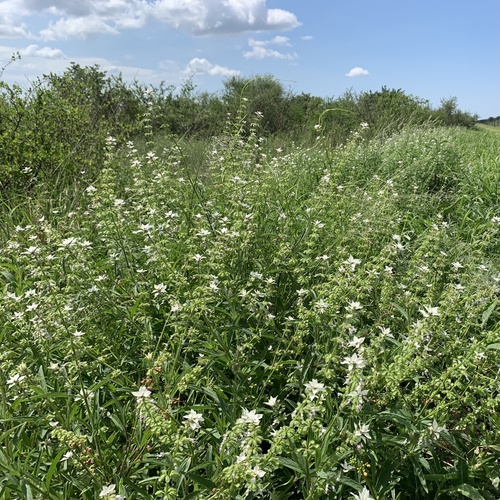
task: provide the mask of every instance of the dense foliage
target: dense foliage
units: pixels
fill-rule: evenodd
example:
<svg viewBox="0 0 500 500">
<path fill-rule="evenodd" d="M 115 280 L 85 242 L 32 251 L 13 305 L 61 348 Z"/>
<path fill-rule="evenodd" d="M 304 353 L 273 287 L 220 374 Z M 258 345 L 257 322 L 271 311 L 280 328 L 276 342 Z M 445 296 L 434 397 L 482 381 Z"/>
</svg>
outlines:
<svg viewBox="0 0 500 500">
<path fill-rule="evenodd" d="M 34 158 L 37 143 L 24 116 L 42 95 L 40 120 L 52 131 L 80 131 L 80 143 L 64 135 L 38 154 L 48 165 L 34 173 L 21 171 L 31 163 L 3 163 L 5 172 L 0 217 L 0 497 L 48 499 L 94 498 L 315 499 L 494 499 L 500 496 L 500 383 L 498 379 L 500 263 L 500 136 L 494 131 L 438 126 L 430 107 L 396 89 L 345 97 L 341 107 L 323 109 L 321 100 L 273 93 L 291 105 L 297 124 L 310 120 L 310 139 L 299 146 L 283 139 L 282 130 L 254 105 L 251 85 L 277 85 L 272 79 L 252 80 L 234 91 L 238 102 L 211 96 L 223 110 L 236 106 L 219 131 L 194 139 L 195 130 L 164 128 L 160 115 L 177 108 L 161 106 L 169 100 L 196 106 L 190 87 L 178 96 L 167 89 L 130 88 L 94 69 L 73 67 L 68 74 L 44 76 L 44 87 L 26 97 L 5 86 L 2 109 L 12 119 L 19 110 L 19 142 L 24 135 Z M 71 79 L 85 76 L 101 82 L 71 91 Z M 332 135 L 342 134 L 336 118 L 346 125 L 342 144 L 332 148 Z M 114 137 L 105 132 L 105 124 L 114 123 Z M 399 120 L 386 109 L 398 109 Z M 28 195 L 17 188 L 24 182 Z"/>
<path fill-rule="evenodd" d="M 259 124 L 261 134 L 295 141 L 300 144 L 311 145 L 316 138 L 314 125 L 321 123 L 328 142 L 333 146 L 345 143 L 351 132 L 365 122 L 370 123 L 370 135 L 390 134 L 404 126 L 425 124 L 473 126 L 476 118 L 459 110 L 455 99 L 444 100 L 439 108 L 434 110 L 427 101 L 407 95 L 401 90 L 383 88 L 379 91 L 356 94 L 350 91 L 337 98 L 325 99 L 302 93 L 298 95 L 286 90 L 282 83 L 270 76 L 258 76 L 254 78 L 231 77 L 225 82 L 223 91 L 218 94 L 198 93 L 190 80 L 179 89 L 161 84 L 156 88 L 135 82 L 130 86 L 119 77 L 110 77 L 96 66 L 82 67 L 73 63 L 62 75 L 50 74 L 40 77 L 27 91 L 16 85 L 0 84 L 0 190 L 24 191 L 34 185 L 48 182 L 50 189 L 60 190 L 58 178 L 78 177 L 81 171 L 97 173 L 102 165 L 104 141 L 109 134 L 119 141 L 136 140 L 145 135 L 144 118 L 150 104 L 152 112 L 148 122 L 158 135 L 205 139 L 223 134 L 228 114 L 236 117 L 244 101 L 249 121 L 257 113 L 263 114 Z"/>
</svg>

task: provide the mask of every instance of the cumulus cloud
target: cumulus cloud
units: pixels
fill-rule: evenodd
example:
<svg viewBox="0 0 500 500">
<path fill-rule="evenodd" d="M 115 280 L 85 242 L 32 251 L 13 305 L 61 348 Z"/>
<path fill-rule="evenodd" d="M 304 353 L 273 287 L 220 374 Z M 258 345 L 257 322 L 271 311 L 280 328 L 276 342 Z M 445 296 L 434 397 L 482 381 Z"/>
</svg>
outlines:
<svg viewBox="0 0 500 500">
<path fill-rule="evenodd" d="M 306 36 L 302 36 L 301 39 L 305 41 L 309 41 L 313 39 L 314 37 L 310 35 L 304 35 Z"/>
<path fill-rule="evenodd" d="M 272 58 L 284 60 L 293 60 L 299 58 L 296 52 L 288 53 L 284 53 L 274 49 L 268 48 L 269 45 L 288 46 L 292 45 L 288 37 L 281 36 L 277 36 L 269 40 L 263 40 L 249 39 L 248 43 L 252 50 L 243 53 L 243 56 L 248 59 L 253 58 L 260 60 L 267 58 Z"/>
<path fill-rule="evenodd" d="M 8 24 L 0 24 L 0 38 L 25 38 L 29 36 L 28 32 L 25 25 L 15 26 Z"/>
<path fill-rule="evenodd" d="M 212 76 L 237 76 L 242 75 L 240 71 L 227 68 L 219 65 L 215 65 L 211 63 L 205 58 L 193 58 L 188 64 L 183 73 L 190 74 L 188 73 L 204 74 Z"/>
<path fill-rule="evenodd" d="M 76 37 L 85 39 L 98 34 L 110 34 L 115 35 L 120 32 L 105 22 L 100 18 L 96 16 L 89 16 L 84 18 L 62 18 L 55 22 L 50 24 L 49 27 L 41 31 L 40 34 L 43 40 L 49 40 L 66 39 Z"/>
<path fill-rule="evenodd" d="M 33 44 L 19 51 L 21 56 L 26 56 L 43 58 L 52 59 L 65 59 L 68 57 L 59 49 L 48 47 L 40 47 L 37 45 Z"/>
<path fill-rule="evenodd" d="M 237 33 L 247 31 L 286 30 L 294 28 L 300 25 L 294 13 L 280 9 L 267 9 L 266 0 L 158 0 L 152 6 L 154 16 L 176 28 L 183 29 L 198 34 Z"/>
<path fill-rule="evenodd" d="M 368 70 L 365 69 L 361 67 L 353 67 L 348 73 L 347 72 L 345 76 L 351 77 L 364 76 L 368 76 L 369 74 Z"/>
<path fill-rule="evenodd" d="M 22 21 L 23 16 L 28 13 L 23 7 L 22 0 L 13 0 L 5 1 L 0 1 L 0 37 L 5 38 L 24 38 L 29 36 L 29 31 L 26 25 Z"/>
<path fill-rule="evenodd" d="M 35 14 L 43 14 L 51 19 L 50 25 L 41 31 L 42 38 L 49 40 L 60 38 L 85 37 L 98 33 L 107 34 L 116 34 L 119 30 L 140 28 L 153 21 L 159 21 L 178 29 L 186 30 L 196 35 L 239 33 L 247 31 L 264 31 L 289 30 L 301 25 L 294 13 L 283 9 L 268 8 L 265 0 L 72 0 L 0 0 L 0 29 L 5 25 L 3 31 L 7 33 L 6 27 L 13 29 L 18 26 L 23 18 Z M 5 12 L 10 16 L 1 15 Z"/>
</svg>

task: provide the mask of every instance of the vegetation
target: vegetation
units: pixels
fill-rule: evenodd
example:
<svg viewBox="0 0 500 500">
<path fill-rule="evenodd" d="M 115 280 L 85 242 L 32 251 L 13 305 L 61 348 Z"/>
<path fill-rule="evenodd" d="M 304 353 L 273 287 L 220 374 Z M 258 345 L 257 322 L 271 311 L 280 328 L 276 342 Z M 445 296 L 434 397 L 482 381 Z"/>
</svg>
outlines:
<svg viewBox="0 0 500 500">
<path fill-rule="evenodd" d="M 181 90 L 126 85 L 94 69 L 74 66 L 61 76 L 45 75 L 27 94 L 4 84 L 1 104 L 0 319 L 0 422 L 0 497 L 50 499 L 250 498 L 363 499 L 498 499 L 500 492 L 500 384 L 498 380 L 500 261 L 499 134 L 472 128 L 470 118 L 448 103 L 435 111 L 424 101 L 390 89 L 358 95 L 349 92 L 331 103 L 308 95 L 292 96 L 270 77 L 228 81 L 221 96 L 196 95 L 190 83 Z"/>
<path fill-rule="evenodd" d="M 499 127 L 500 125 L 500 116 L 496 116 L 498 117 L 490 117 L 487 119 L 478 120 L 478 122 L 484 124 L 484 125 L 495 126 Z"/>
</svg>

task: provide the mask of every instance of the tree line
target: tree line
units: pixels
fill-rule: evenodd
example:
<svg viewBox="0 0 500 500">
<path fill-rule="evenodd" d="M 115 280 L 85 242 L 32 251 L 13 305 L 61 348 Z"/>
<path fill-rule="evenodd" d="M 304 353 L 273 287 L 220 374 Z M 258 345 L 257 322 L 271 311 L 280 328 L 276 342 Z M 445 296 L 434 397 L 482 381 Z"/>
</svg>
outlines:
<svg viewBox="0 0 500 500">
<path fill-rule="evenodd" d="M 205 139 L 223 134 L 228 118 L 243 114 L 250 121 L 259 114 L 259 133 L 264 137 L 282 137 L 302 144 L 316 140 L 318 124 L 333 147 L 342 143 L 363 123 L 369 124 L 369 135 L 390 134 L 404 126 L 428 123 L 436 125 L 474 127 L 477 117 L 458 109 L 456 98 L 444 99 L 436 110 L 427 100 L 409 95 L 402 90 L 383 87 L 378 91 L 358 93 L 349 90 L 339 97 L 325 98 L 305 93 L 295 94 L 271 75 L 260 75 L 248 78 L 232 77 L 225 80 L 222 91 L 215 93 L 199 92 L 189 79 L 180 88 L 163 83 L 153 86 L 138 82 L 126 83 L 121 76 L 110 76 L 96 65 L 85 67 L 73 63 L 61 74 L 49 73 L 35 80 L 28 90 L 0 81 L 0 194 L 11 188 L 27 189 L 34 182 L 52 181 L 60 173 L 77 177 L 80 171 L 89 169 L 97 172 L 102 164 L 106 139 L 109 135 L 122 142 L 143 137 L 148 126 L 156 137 L 175 137 L 181 139 Z"/>
</svg>

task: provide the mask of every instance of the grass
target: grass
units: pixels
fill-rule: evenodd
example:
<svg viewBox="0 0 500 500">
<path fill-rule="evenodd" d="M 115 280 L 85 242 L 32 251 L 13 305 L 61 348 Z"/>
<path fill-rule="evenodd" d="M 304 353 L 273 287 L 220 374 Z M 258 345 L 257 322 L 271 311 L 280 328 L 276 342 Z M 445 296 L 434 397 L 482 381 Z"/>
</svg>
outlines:
<svg viewBox="0 0 500 500">
<path fill-rule="evenodd" d="M 150 137 L 143 152 L 109 143 L 107 159 L 97 179 L 82 177 L 83 186 L 52 200 L 42 195 L 4 206 L 0 237 L 1 399 L 0 497 L 5 499 L 184 498 L 376 498 L 498 498 L 500 480 L 498 351 L 500 347 L 498 295 L 500 288 L 499 136 L 486 130 L 410 128 L 388 139 L 363 141 L 363 129 L 340 149 L 294 148 L 267 150 L 254 131 L 242 138 L 235 127 L 228 136 L 205 146 L 174 143 L 156 145 Z"/>
</svg>

